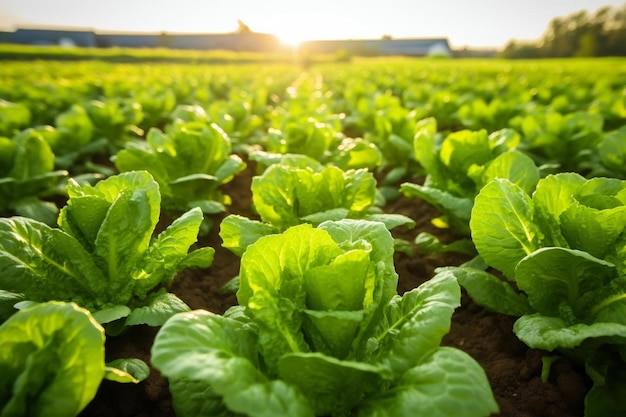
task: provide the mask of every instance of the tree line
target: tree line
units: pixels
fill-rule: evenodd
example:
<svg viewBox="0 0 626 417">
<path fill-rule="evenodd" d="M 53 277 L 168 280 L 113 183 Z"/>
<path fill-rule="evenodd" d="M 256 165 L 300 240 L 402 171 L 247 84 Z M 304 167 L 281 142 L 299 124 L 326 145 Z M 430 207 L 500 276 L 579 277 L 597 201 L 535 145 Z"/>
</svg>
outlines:
<svg viewBox="0 0 626 417">
<path fill-rule="evenodd" d="M 585 10 L 576 12 L 565 17 L 557 17 L 552 20 L 542 38 L 535 42 L 521 42 L 513 40 L 509 42 L 501 53 L 502 58 L 578 57 L 626 56 L 626 3 L 621 6 L 606 6 L 599 9 L 593 14 Z"/>
</svg>

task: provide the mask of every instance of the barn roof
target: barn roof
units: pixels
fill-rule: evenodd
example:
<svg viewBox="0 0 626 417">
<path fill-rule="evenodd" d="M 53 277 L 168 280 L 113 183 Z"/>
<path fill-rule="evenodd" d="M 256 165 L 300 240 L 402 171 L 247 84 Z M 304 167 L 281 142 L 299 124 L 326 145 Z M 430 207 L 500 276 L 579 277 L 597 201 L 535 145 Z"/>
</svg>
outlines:
<svg viewBox="0 0 626 417">
<path fill-rule="evenodd" d="M 319 53 L 333 53 L 343 49 L 356 54 L 367 55 L 429 55 L 435 53 L 450 53 L 451 49 L 447 38 L 400 38 L 396 39 L 388 38 L 380 39 L 358 39 L 336 40 L 318 40 L 305 42 L 301 45 L 302 49 L 308 52 Z"/>
</svg>

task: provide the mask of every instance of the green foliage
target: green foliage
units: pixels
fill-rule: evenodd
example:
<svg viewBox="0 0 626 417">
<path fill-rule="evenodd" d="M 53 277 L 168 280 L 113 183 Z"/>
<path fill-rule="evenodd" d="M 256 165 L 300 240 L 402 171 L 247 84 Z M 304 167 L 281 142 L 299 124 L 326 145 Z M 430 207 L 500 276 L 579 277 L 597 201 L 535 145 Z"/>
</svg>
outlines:
<svg viewBox="0 0 626 417">
<path fill-rule="evenodd" d="M 244 147 L 259 140 L 260 136 L 264 135 L 264 120 L 259 113 L 263 114 L 265 105 L 258 102 L 263 100 L 264 92 L 263 87 L 256 92 L 248 94 L 242 92 L 237 94 L 232 93 L 228 99 L 216 100 L 210 103 L 207 109 L 199 105 L 178 105 L 170 114 L 168 118 L 174 123 L 200 121 L 207 124 L 214 123 L 220 127 L 230 139 L 234 147 L 239 146 Z"/>
<path fill-rule="evenodd" d="M 462 124 L 467 128 L 473 130 L 485 129 L 491 132 L 509 127 L 509 121 L 520 113 L 522 107 L 519 102 L 512 100 L 508 100 L 497 97 L 488 102 L 484 98 L 480 96 L 472 100 L 461 105 L 458 112 Z"/>
<path fill-rule="evenodd" d="M 69 202 L 61 211 L 58 229 L 30 219 L 18 217 L 0 219 L 0 290 L 23 295 L 23 299 L 33 302 L 42 302 L 50 300 L 73 301 L 91 311 L 100 323 L 110 323 L 108 330 L 138 324 L 160 325 L 174 313 L 189 310 L 186 305 L 162 286 L 172 281 L 177 272 L 188 267 L 208 267 L 212 261 L 214 250 L 208 247 L 188 253 L 189 248 L 196 240 L 202 217 L 199 209 L 192 209 L 176 220 L 156 237 L 152 236 L 159 218 L 160 200 L 158 185 L 147 172 L 129 172 L 103 180 L 95 186 L 81 186 L 71 180 L 68 187 Z"/>
<path fill-rule="evenodd" d="M 50 302 L 20 311 L 0 326 L 0 415 L 5 416 L 77 416 L 94 397 L 105 374 L 104 342 L 105 340 L 103 328 L 93 320 L 88 311 L 69 303 Z"/>
<path fill-rule="evenodd" d="M 75 104 L 69 109 L 55 117 L 54 127 L 49 125 L 32 127 L 21 133 L 29 132 L 30 135 L 38 135 L 47 142 L 53 155 L 54 166 L 70 171 L 71 175 L 79 182 L 95 182 L 105 176 L 113 174 L 111 168 L 97 164 L 92 161 L 99 154 L 105 154 L 110 150 L 107 138 L 101 138 L 94 140 L 94 126 L 83 106 Z"/>
<path fill-rule="evenodd" d="M 267 143 L 263 145 L 270 153 L 285 154 L 300 154 L 308 156 L 315 160 L 321 160 L 330 150 L 335 148 L 339 140 L 339 135 L 336 128 L 327 123 L 321 123 L 312 118 L 286 122 L 282 130 L 274 129 L 268 130 Z"/>
<path fill-rule="evenodd" d="M 159 185 L 164 209 L 179 212 L 198 206 L 204 214 L 215 214 L 225 210 L 224 204 L 230 204 L 229 196 L 222 194 L 218 187 L 232 180 L 235 175 L 245 169 L 245 164 L 240 157 L 231 153 L 231 145 L 229 137 L 214 123 L 206 124 L 200 121 L 174 123 L 166 132 L 154 128 L 150 130 L 145 141 L 131 142 L 113 158 L 116 167 L 122 172 L 137 170 L 145 170 L 151 173 Z"/>
<path fill-rule="evenodd" d="M 563 17 L 555 17 L 550 23 L 542 39 L 536 43 L 520 43 L 513 41 L 509 42 L 501 55 L 507 58 L 571 57 L 612 56 L 626 56 L 626 39 L 625 34 L 626 25 L 623 17 L 626 12 L 626 6 L 606 6 L 599 8 L 593 15 L 586 10 L 582 10 Z"/>
<path fill-rule="evenodd" d="M 521 316 L 514 324 L 515 334 L 530 347 L 552 351 L 557 349 L 585 362 L 596 385 L 587 404 L 587 415 L 602 415 L 603 403 L 617 404 L 615 409 L 625 409 L 624 397 L 619 395 L 623 382 L 615 380 L 609 369 L 613 366 L 621 367 L 626 344 L 626 210 L 626 182 L 608 178 L 585 179 L 578 174 L 566 173 L 547 177 L 539 181 L 532 197 L 520 187 L 505 179 L 495 179 L 484 187 L 476 198 L 470 224 L 473 240 L 480 255 L 487 264 L 502 272 L 506 280 L 511 281 L 520 292 L 513 290 L 510 284 L 483 271 L 463 267 L 450 269 L 475 302 L 501 313 Z"/>
<path fill-rule="evenodd" d="M 103 100 L 91 100 L 83 106 L 93 124 L 93 140 L 98 142 L 102 141 L 106 141 L 109 152 L 113 154 L 124 147 L 132 138 L 144 135 L 138 126 L 144 118 L 144 112 L 142 106 L 135 101 L 121 98 L 112 98 Z"/>
<path fill-rule="evenodd" d="M 270 154 L 299 154 L 308 156 L 324 164 L 332 164 L 344 169 L 373 169 L 382 164 L 382 154 L 378 147 L 370 141 L 359 138 L 348 138 L 340 132 L 341 126 L 339 119 L 322 122 L 310 117 L 289 119 L 282 121 L 282 129 L 270 128 L 264 147 Z M 253 151 L 252 157 L 263 162 L 269 155 Z"/>
<path fill-rule="evenodd" d="M 28 64 L 38 61 L 57 61 L 68 66 L 67 61 L 74 61 L 71 65 L 80 64 L 86 61 L 99 61 L 117 64 L 124 63 L 138 65 L 146 64 L 151 65 L 159 65 L 168 64 L 172 65 L 191 64 L 195 65 L 202 64 L 206 65 L 235 64 L 291 63 L 293 58 L 291 53 L 267 53 L 220 50 L 178 50 L 163 48 L 123 48 L 119 47 L 103 48 L 69 48 L 61 46 L 44 45 L 46 46 L 31 45 L 1 44 L 0 49 L 0 56 L 4 61 L 15 60 L 28 61 Z"/>
<path fill-rule="evenodd" d="M 351 122 L 356 124 L 364 132 L 364 139 L 374 144 L 380 151 L 382 155 L 381 168 L 387 171 L 385 178 L 388 183 L 396 183 L 398 178 L 408 178 L 421 172 L 419 165 L 415 163 L 412 142 L 418 128 L 419 115 L 418 111 L 411 111 L 403 106 L 401 100 L 388 91 L 384 92 L 377 91 L 373 95 L 360 97 L 355 104 L 355 113 Z"/>
<path fill-rule="evenodd" d="M 229 215 L 221 222 L 220 231 L 224 246 L 238 255 L 242 254 L 248 245 L 267 234 L 283 232 L 290 227 L 303 223 L 317 225 L 328 220 L 338 220 L 348 218 L 373 220 L 383 222 L 389 229 L 401 225 L 413 226 L 414 222 L 406 216 L 381 213 L 381 209 L 376 206 L 376 181 L 372 173 L 363 169 L 344 171 L 334 166 L 324 166 L 316 161 L 305 156 L 293 156 L 282 159 L 281 163 L 270 165 L 262 175 L 253 178 L 251 188 L 254 206 L 261 218 L 260 222 L 236 215 Z"/>
<path fill-rule="evenodd" d="M 450 348 L 440 347 L 442 337 L 449 331 L 452 312 L 459 303 L 460 291 L 453 275 L 444 274 L 401 296 L 396 294 L 397 276 L 393 264 L 393 238 L 381 223 L 356 220 L 323 223 L 317 229 L 305 224 L 292 227 L 283 233 L 258 239 L 242 256 L 237 306 L 221 316 L 203 310 L 176 315 L 159 331 L 152 352 L 152 363 L 169 378 L 177 414 L 184 416 L 204 412 L 228 416 L 240 414 L 249 416 L 380 415 L 409 416 L 416 414 L 453 416 L 462 408 L 464 415 L 487 415 L 498 410 L 483 371 L 466 353 Z"/>
<path fill-rule="evenodd" d="M 149 60 L 150 64 L 116 65 L 105 62 L 4 62 L 0 68 L 0 179 L 2 215 L 33 215 L 42 200 L 63 201 L 58 185 L 63 168 L 71 172 L 70 205 L 62 212 L 60 229 L 22 218 L 0 219 L 0 321 L 40 301 L 59 298 L 88 308 L 112 335 L 133 324 L 161 325 L 176 311 L 186 312 L 170 321 L 184 341 L 173 340 L 168 364 L 190 370 L 169 379 L 175 406 L 180 415 L 314 415 L 320 412 L 357 415 L 457 415 L 481 396 L 465 386 L 468 375 L 483 375 L 459 353 L 438 347 L 457 297 L 452 274 L 478 303 L 519 318 L 514 331 L 530 345 L 565 353 L 584 365 L 594 384 L 586 400 L 587 416 L 623 414 L 624 237 L 623 214 L 624 144 L 626 106 L 622 58 L 521 61 L 478 60 L 360 59 L 348 65 L 329 62 L 302 70 L 297 65 L 203 66 L 201 54 L 163 58 L 171 63 L 157 66 L 156 55 L 164 51 L 102 51 L 104 59 Z M 256 266 L 244 273 L 240 305 L 223 317 L 204 312 L 186 313 L 188 307 L 166 290 L 176 272 L 191 265 L 209 265 L 212 249 L 189 252 L 204 214 L 224 210 L 229 198 L 218 191 L 218 179 L 234 176 L 243 165 L 230 154 L 246 154 L 256 165 L 254 213 L 260 221 L 229 215 L 222 223 L 222 237 L 238 254 L 292 227 L 301 232 L 299 239 L 253 250 Z M 390 245 L 410 255 L 416 245 L 424 255 L 447 250 L 481 255 L 463 268 L 445 270 L 426 287 L 396 297 L 393 279 L 383 279 L 385 290 L 378 289 L 378 258 L 365 243 L 345 244 L 351 234 L 329 229 L 327 220 L 350 218 L 384 221 L 388 229 L 407 220 L 404 216 L 381 215 L 381 207 L 398 195 L 401 181 L 405 194 L 425 199 L 440 212 L 435 222 L 467 238 L 445 244 L 432 234 L 420 233 L 415 242 Z M 143 164 L 102 185 L 78 186 L 80 174 L 99 169 L 108 177 L 115 173 L 108 159 L 122 149 L 121 155 Z M 106 364 L 105 379 L 133 382 L 146 376 L 146 364 L 126 359 Z M 31 53 L 74 60 L 96 52 L 47 49 Z M 159 236 L 153 236 L 159 209 L 172 218 L 187 212 Z M 602 45 L 603 39 L 587 35 L 572 51 L 583 55 Z M 201 145 L 212 144 L 225 159 L 204 158 Z M 136 169 L 151 170 L 156 182 L 134 177 Z M 294 261 L 297 253 L 311 254 L 311 263 Z M 58 213 L 50 209 L 46 221 L 53 226 Z M 484 261 L 503 274 L 485 273 Z M 222 148 L 223 133 L 230 138 L 230 148 Z M 579 174 L 546 175 L 555 171 L 575 171 Z M 483 378 L 472 384 L 485 393 Z M 204 161 L 218 171 L 203 172 Z M 127 181 L 145 191 L 129 191 Z M 427 344 L 431 354 L 415 353 Z M 309 247 L 319 242 L 322 254 Z M 333 244 L 318 232 L 329 232 Z M 197 58 L 192 66 L 180 62 Z"/>
<path fill-rule="evenodd" d="M 92 139 L 94 127 L 92 122 L 84 108 L 76 105 L 69 110 L 56 117 L 55 125 L 59 133 L 50 143 L 52 149 L 57 160 L 57 166 L 61 166 L 67 168 L 76 162 L 76 160 L 90 143 Z"/>
<path fill-rule="evenodd" d="M 0 137 L 5 136 L 12 136 L 21 130 L 29 126 L 31 119 L 31 114 L 29 108 L 23 104 L 15 103 L 0 99 Z"/>
<path fill-rule="evenodd" d="M 537 165 L 543 165 L 550 164 L 560 172 L 578 172 L 585 175 L 589 173 L 594 156 L 594 152 L 603 138 L 603 119 L 601 115 L 584 112 L 576 112 L 563 115 L 556 111 L 544 111 L 529 114 L 511 122 L 517 125 L 523 136 L 520 149 L 532 156 Z"/>
<path fill-rule="evenodd" d="M 437 122 L 433 117 L 420 122 L 420 128 L 415 137 L 414 145 L 416 160 L 425 168 L 427 175 L 423 185 L 408 183 L 401 184 L 401 192 L 407 196 L 421 198 L 433 205 L 443 214 L 435 221 L 438 226 L 450 228 L 459 234 L 469 236 L 469 221 L 475 197 L 484 185 L 494 178 L 506 178 L 521 186 L 528 191 L 532 190 L 539 178 L 539 172 L 532 160 L 514 149 L 520 144 L 520 136 L 511 129 L 500 130 L 488 135 L 485 130 L 476 131 L 462 130 L 445 136 L 437 132 Z"/>
<path fill-rule="evenodd" d="M 5 216 L 16 215 L 26 216 L 53 225 L 58 215 L 58 209 L 56 205 L 44 199 L 53 195 L 57 192 L 56 188 L 63 177 L 67 176 L 67 171 L 54 170 L 54 155 L 48 144 L 41 133 L 33 129 L 27 129 L 11 139 L 0 137 L 0 214 Z"/>
<path fill-rule="evenodd" d="M 139 359 L 119 359 L 105 364 L 105 337 L 103 328 L 96 322 L 89 312 L 73 303 L 64 303 L 52 301 L 21 310 L 0 326 L 0 401 L 0 416 L 77 416 L 94 397 L 103 378 L 123 383 L 138 383 L 149 375 L 149 367 Z"/>
<path fill-rule="evenodd" d="M 597 148 L 597 152 L 593 154 L 600 160 L 593 166 L 594 172 L 594 176 L 605 176 L 623 179 L 626 179 L 626 148 L 624 145 L 626 142 L 626 126 L 617 130 L 609 132 L 602 139 Z"/>
</svg>

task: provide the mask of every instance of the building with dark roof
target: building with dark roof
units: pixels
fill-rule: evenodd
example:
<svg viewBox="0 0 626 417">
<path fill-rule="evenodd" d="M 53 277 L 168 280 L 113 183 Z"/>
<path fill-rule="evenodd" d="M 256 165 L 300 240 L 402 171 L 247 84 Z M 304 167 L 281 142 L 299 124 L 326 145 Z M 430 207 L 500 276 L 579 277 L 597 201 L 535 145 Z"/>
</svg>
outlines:
<svg viewBox="0 0 626 417">
<path fill-rule="evenodd" d="M 235 33 L 213 34 L 166 34 L 163 41 L 166 46 L 173 49 L 216 49 L 240 51 L 250 51 L 269 52 L 277 50 L 280 46 L 279 40 L 273 35 L 254 32 L 237 32 Z"/>
<path fill-rule="evenodd" d="M 135 48 L 153 48 L 160 47 L 159 40 L 159 36 L 149 33 L 141 34 L 143 33 L 107 33 L 105 34 L 99 33 L 95 35 L 97 47 L 104 48 L 114 47 Z"/>
<path fill-rule="evenodd" d="M 273 52 L 280 48 L 280 41 L 273 35 L 249 31 L 241 32 L 209 34 L 173 34 L 164 32 L 158 33 L 98 33 L 88 30 L 40 29 L 18 29 L 13 32 L 0 32 L 0 42 L 27 45 L 58 45 L 88 47 L 101 47 L 154 48 L 158 47 L 176 49 L 214 50 L 218 49 L 240 51 Z"/>
<path fill-rule="evenodd" d="M 96 36 L 93 31 L 85 30 L 70 30 L 48 29 L 19 29 L 9 34 L 8 43 L 31 45 L 62 45 L 71 46 L 92 47 L 96 47 Z"/>
<path fill-rule="evenodd" d="M 408 38 L 394 39 L 385 37 L 380 39 L 360 39 L 338 40 L 321 40 L 305 42 L 301 45 L 300 50 L 305 53 L 312 54 L 333 54 L 342 51 L 355 55 L 366 56 L 379 56 L 392 55 L 415 56 L 451 55 L 452 51 L 446 38 Z"/>
</svg>

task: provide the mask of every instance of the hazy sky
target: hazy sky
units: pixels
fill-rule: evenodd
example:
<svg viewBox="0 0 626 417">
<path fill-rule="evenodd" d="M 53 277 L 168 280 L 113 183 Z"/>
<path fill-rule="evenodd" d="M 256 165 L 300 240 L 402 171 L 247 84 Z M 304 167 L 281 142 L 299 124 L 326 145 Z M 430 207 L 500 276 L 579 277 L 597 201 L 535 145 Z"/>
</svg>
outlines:
<svg viewBox="0 0 626 417">
<path fill-rule="evenodd" d="M 314 39 L 379 38 L 384 35 L 395 37 L 447 37 L 453 47 L 470 46 L 478 47 L 483 46 L 501 47 L 511 39 L 531 40 L 540 38 L 553 18 L 586 9 L 592 12 L 605 5 L 624 5 L 625 1 L 595 0 L 519 0 L 515 1 L 495 0 L 318 0 L 312 1 L 292 0 L 97 0 L 0 0 L 0 29 L 11 30 L 18 27 L 55 26 L 72 26 L 107 31 L 228 32 L 236 30 L 238 20 L 243 20 L 253 31 L 272 33 L 288 43 Z"/>
</svg>

